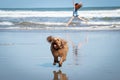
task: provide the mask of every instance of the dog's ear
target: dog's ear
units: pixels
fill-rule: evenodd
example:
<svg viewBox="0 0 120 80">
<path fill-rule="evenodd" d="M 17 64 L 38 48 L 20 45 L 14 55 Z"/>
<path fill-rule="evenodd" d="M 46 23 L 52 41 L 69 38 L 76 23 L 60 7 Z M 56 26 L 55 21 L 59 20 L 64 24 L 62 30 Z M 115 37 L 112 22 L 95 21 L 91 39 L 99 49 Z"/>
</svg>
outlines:
<svg viewBox="0 0 120 80">
<path fill-rule="evenodd" d="M 50 44 L 53 40 L 53 37 L 52 36 L 48 36 L 47 39 L 47 40 Z"/>
<path fill-rule="evenodd" d="M 66 43 L 67 45 L 67 41 L 66 41 L 62 39 L 61 42 L 61 47 L 59 48 L 63 48 Z"/>
<path fill-rule="evenodd" d="M 67 44 L 67 41 L 66 41 L 62 39 L 63 40 L 61 40 L 63 45 Z"/>
</svg>

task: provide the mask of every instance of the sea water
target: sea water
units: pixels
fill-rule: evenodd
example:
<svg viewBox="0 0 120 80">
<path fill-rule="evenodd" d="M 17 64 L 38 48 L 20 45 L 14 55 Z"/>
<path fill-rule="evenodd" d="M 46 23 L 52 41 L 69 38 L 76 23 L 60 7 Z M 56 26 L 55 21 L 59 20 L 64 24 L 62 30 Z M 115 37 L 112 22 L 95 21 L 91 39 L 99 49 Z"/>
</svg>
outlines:
<svg viewBox="0 0 120 80">
<path fill-rule="evenodd" d="M 13 30 L 15 31 L 4 31 L 6 32 L 0 31 L 0 80 L 51 80 L 120 80 L 120 52 L 120 31 L 80 31 L 76 32 L 72 31 L 68 32 L 67 33 L 63 31 L 57 32 L 45 31 L 41 30 L 37 31 L 17 31 Z M 46 39 L 49 35 L 60 37 L 68 41 L 69 49 L 66 60 L 61 68 L 58 67 L 58 63 L 56 66 L 51 65 L 53 64 L 53 58 L 52 54 L 50 50 L 50 45 L 46 40 Z M 74 45 L 78 47 L 80 47 L 76 49 L 74 47 Z"/>
<path fill-rule="evenodd" d="M 60 28 L 61 27 L 65 27 L 66 25 L 66 24 L 72 16 L 73 12 L 73 8 L 0 8 L 0 29 L 15 29 L 28 28 L 33 29 L 31 28 L 47 29 L 51 28 L 54 29 L 56 27 Z M 79 9 L 78 13 L 80 17 L 84 18 L 89 21 L 88 22 L 87 25 L 84 21 L 77 19 L 79 18 L 74 18 L 73 22 L 72 20 L 72 25 L 70 25 L 71 27 L 75 26 L 76 27 L 88 27 L 99 26 L 97 27 L 106 26 L 112 26 L 110 25 L 120 26 L 120 7 L 84 7 L 80 9 Z"/>
</svg>

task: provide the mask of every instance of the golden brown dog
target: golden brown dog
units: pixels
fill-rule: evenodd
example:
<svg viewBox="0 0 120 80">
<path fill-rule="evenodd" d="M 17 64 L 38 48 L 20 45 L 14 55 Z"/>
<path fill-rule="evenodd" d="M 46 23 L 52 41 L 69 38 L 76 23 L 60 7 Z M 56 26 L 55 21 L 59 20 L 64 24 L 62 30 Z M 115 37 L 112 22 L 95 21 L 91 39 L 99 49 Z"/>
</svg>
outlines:
<svg viewBox="0 0 120 80">
<path fill-rule="evenodd" d="M 54 65 L 56 65 L 56 63 L 59 63 L 59 67 L 61 67 L 63 62 L 66 60 L 67 52 L 68 52 L 68 48 L 67 41 L 64 40 L 60 38 L 56 37 L 49 36 L 48 35 L 47 40 L 51 45 L 51 51 L 54 58 L 53 66 Z M 59 62 L 58 57 L 60 57 L 60 61 Z"/>
</svg>

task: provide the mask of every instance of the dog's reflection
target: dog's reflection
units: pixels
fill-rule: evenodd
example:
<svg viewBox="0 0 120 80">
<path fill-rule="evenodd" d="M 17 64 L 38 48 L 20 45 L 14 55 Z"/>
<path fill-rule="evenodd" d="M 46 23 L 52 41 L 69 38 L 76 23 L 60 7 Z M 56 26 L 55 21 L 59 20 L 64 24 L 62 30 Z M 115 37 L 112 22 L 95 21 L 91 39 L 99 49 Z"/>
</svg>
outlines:
<svg viewBox="0 0 120 80">
<path fill-rule="evenodd" d="M 52 80 L 68 80 L 67 76 L 64 72 L 63 74 L 61 70 L 58 71 L 53 71 L 54 77 L 54 79 Z"/>
</svg>

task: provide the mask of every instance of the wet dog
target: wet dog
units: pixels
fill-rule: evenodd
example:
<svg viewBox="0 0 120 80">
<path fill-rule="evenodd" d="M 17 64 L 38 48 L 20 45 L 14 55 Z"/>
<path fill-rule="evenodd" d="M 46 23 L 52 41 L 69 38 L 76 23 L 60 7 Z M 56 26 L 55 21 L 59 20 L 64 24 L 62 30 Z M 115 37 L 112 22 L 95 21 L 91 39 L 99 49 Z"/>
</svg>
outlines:
<svg viewBox="0 0 120 80">
<path fill-rule="evenodd" d="M 61 67 L 63 62 L 66 60 L 67 52 L 68 52 L 68 48 L 67 41 L 66 41 L 63 39 L 56 37 L 49 36 L 48 35 L 47 40 L 51 45 L 51 48 L 50 46 L 52 54 L 54 58 L 53 66 L 54 64 L 55 66 L 57 62 L 59 65 L 59 67 Z M 60 57 L 60 61 L 59 62 L 58 57 Z"/>
</svg>

